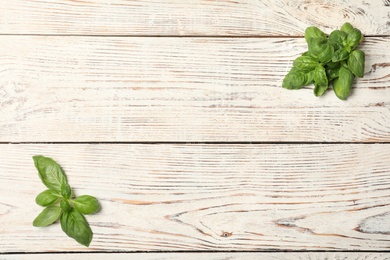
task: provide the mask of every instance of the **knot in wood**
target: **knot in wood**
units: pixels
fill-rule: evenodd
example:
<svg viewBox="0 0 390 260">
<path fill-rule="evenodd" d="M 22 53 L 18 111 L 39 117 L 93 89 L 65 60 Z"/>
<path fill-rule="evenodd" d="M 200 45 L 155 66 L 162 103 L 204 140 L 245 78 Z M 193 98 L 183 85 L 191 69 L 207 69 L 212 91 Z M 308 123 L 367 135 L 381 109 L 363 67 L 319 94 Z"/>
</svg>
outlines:
<svg viewBox="0 0 390 260">
<path fill-rule="evenodd" d="M 221 238 L 222 237 L 228 237 L 232 236 L 233 233 L 231 232 L 222 232 Z"/>
</svg>

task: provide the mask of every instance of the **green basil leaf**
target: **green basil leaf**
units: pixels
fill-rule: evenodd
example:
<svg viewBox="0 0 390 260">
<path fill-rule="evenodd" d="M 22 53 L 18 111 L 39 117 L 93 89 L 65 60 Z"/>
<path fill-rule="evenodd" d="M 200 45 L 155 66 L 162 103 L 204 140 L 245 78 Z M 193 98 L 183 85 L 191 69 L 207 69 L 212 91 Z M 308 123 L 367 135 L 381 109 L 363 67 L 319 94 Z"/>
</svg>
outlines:
<svg viewBox="0 0 390 260">
<path fill-rule="evenodd" d="M 62 169 L 61 168 L 53 159 L 38 155 L 40 156 L 33 156 L 34 163 L 36 168 L 37 168 L 39 176 L 45 186 L 50 189 L 58 193 L 61 193 L 61 186 L 68 183 L 65 175 Z"/>
<path fill-rule="evenodd" d="M 50 190 L 46 190 L 37 195 L 36 199 L 35 200 L 38 205 L 43 206 L 45 207 L 55 203 L 59 197 L 58 196 L 58 195 L 53 192 L 53 191 L 49 189 Z"/>
<path fill-rule="evenodd" d="M 71 207 L 68 201 L 66 200 L 62 200 L 60 203 L 60 205 L 61 209 L 65 212 L 67 212 L 71 210 Z"/>
<path fill-rule="evenodd" d="M 316 97 L 321 96 L 328 88 L 328 79 L 327 77 L 325 68 L 321 65 L 318 65 L 315 70 L 314 73 L 314 86 L 315 84 L 314 93 Z"/>
<path fill-rule="evenodd" d="M 311 70 L 313 71 L 308 72 L 304 75 L 306 75 L 306 81 L 304 82 L 304 86 L 311 85 L 309 84 L 313 83 L 315 74 L 315 70 Z"/>
<path fill-rule="evenodd" d="M 329 69 L 339 68 L 340 66 L 340 62 L 329 62 L 326 64 L 326 68 Z"/>
<path fill-rule="evenodd" d="M 64 232 L 70 237 L 74 239 L 79 243 L 83 245 L 88 247 L 92 240 L 93 234 L 91 229 L 88 223 L 83 215 L 76 209 L 72 208 L 69 212 L 64 212 L 61 216 L 61 227 Z"/>
<path fill-rule="evenodd" d="M 308 47 L 310 55 L 322 63 L 326 63 L 332 60 L 332 58 L 334 54 L 334 48 L 326 39 L 316 38 L 310 38 L 309 40 Z"/>
<path fill-rule="evenodd" d="M 88 195 L 82 195 L 73 200 L 74 206 L 78 211 L 84 214 L 91 214 L 95 213 L 100 210 L 100 205 L 98 201 L 95 197 Z"/>
<path fill-rule="evenodd" d="M 314 87 L 315 85 L 313 92 L 316 97 L 322 96 L 325 93 L 329 86 L 327 85 L 322 85 L 315 83 L 314 82 Z"/>
<path fill-rule="evenodd" d="M 352 25 L 349 23 L 347 22 L 343 24 L 340 30 L 348 34 L 354 29 Z"/>
<path fill-rule="evenodd" d="M 347 49 L 343 48 L 344 49 L 340 49 L 334 52 L 334 54 L 332 58 L 332 62 L 339 62 L 345 60 L 349 57 L 349 53 Z"/>
<path fill-rule="evenodd" d="M 308 72 L 314 70 L 319 63 L 313 58 L 309 56 L 301 56 L 297 58 L 296 58 L 293 63 L 293 66 L 300 70 L 304 72 Z"/>
<path fill-rule="evenodd" d="M 71 191 L 71 187 L 67 184 L 63 184 L 61 187 L 61 196 L 66 199 L 70 199 L 71 197 L 72 192 Z"/>
<path fill-rule="evenodd" d="M 358 29 L 354 28 L 348 33 L 347 40 L 347 45 L 351 48 L 353 49 L 357 47 L 359 44 L 362 38 L 362 34 L 360 30 Z"/>
<path fill-rule="evenodd" d="M 336 50 L 343 48 L 346 44 L 347 40 L 347 33 L 343 31 L 339 30 L 334 30 L 329 36 L 329 42 L 334 46 Z"/>
<path fill-rule="evenodd" d="M 354 76 L 353 74 L 349 69 L 342 66 L 339 71 L 339 77 L 334 81 L 333 88 L 335 93 L 338 98 L 342 100 L 346 100 L 351 90 L 351 87 L 353 82 Z"/>
<path fill-rule="evenodd" d="M 307 43 L 309 43 L 309 39 L 314 38 L 326 39 L 326 34 L 323 32 L 318 28 L 314 26 L 310 26 L 312 27 L 307 27 L 305 31 L 305 39 Z"/>
<path fill-rule="evenodd" d="M 363 51 L 359 50 L 355 50 L 353 51 L 352 51 L 348 58 L 347 65 L 348 63 L 348 67 L 355 76 L 362 78 L 364 74 L 365 59 L 365 55 Z"/>
<path fill-rule="evenodd" d="M 50 206 L 46 208 L 45 208 L 35 219 L 33 222 L 33 226 L 38 227 L 44 227 L 49 225 L 53 223 L 57 220 L 58 220 L 62 212 L 60 207 L 56 206 Z"/>
<path fill-rule="evenodd" d="M 324 46 L 327 42 L 327 40 L 326 39 L 318 38 L 310 38 L 308 41 L 308 52 L 310 56 L 317 57 L 318 54 L 322 52 L 325 46 Z"/>
<path fill-rule="evenodd" d="M 328 68 L 326 72 L 327 72 L 327 75 L 328 81 L 332 81 L 337 78 L 339 77 L 339 73 L 340 65 L 339 67 L 333 68 Z"/>
<path fill-rule="evenodd" d="M 287 74 L 283 80 L 282 85 L 283 88 L 294 90 L 303 88 L 304 87 L 306 82 L 307 82 L 307 75 L 303 72 L 295 68 L 292 68 L 288 74 Z"/>
</svg>

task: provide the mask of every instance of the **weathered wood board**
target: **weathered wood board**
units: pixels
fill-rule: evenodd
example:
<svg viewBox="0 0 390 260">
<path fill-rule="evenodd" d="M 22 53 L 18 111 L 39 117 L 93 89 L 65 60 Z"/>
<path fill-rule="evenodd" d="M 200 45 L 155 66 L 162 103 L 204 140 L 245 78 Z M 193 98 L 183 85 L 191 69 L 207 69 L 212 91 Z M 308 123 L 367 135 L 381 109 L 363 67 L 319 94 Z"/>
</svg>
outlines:
<svg viewBox="0 0 390 260">
<path fill-rule="evenodd" d="M 108 1 L 96 0 L 81 1 L 77 0 L 54 0 L 50 1 L 34 0 L 2 0 L 0 7 L 0 34 L 43 34 L 66 35 L 127 35 L 146 36 L 150 35 L 173 36 L 199 36 L 301 36 L 306 27 L 313 25 L 317 26 L 326 31 L 330 31 L 339 26 L 344 21 L 350 21 L 367 35 L 390 35 L 389 21 L 390 7 L 388 0 L 329 0 L 325 1 L 247 0 L 228 1 L 180 0 L 155 1 L 145 0 L 130 1 L 122 0 L 112 0 Z"/>
<path fill-rule="evenodd" d="M 114 250 L 129 251 L 185 251 L 210 250 L 214 251 L 299 250 L 390 250 L 390 244 L 390 191 L 390 144 L 246 145 L 222 144 L 218 145 L 194 144 L 129 144 L 125 145 L 113 144 L 70 145 L 38 144 L 22 145 L 11 144 L 0 146 L 2 153 L 0 160 L 0 231 L 2 252 L 63 252 L 88 250 L 65 235 L 58 224 L 45 228 L 34 228 L 31 223 L 42 208 L 34 203 L 35 196 L 45 188 L 40 182 L 30 156 L 41 154 L 53 157 L 62 165 L 77 196 L 85 194 L 95 195 L 102 202 L 102 212 L 87 217 L 95 234 L 89 250 L 98 251 Z"/>
<path fill-rule="evenodd" d="M 297 91 L 282 89 L 281 83 L 292 64 L 292 60 L 307 49 L 304 39 L 252 38 L 235 39 L 217 38 L 161 38 L 83 37 L 40 37 L 2 36 L 0 40 L 0 98 L 0 142 L 66 142 L 70 141 L 95 142 L 113 141 L 128 142 L 148 141 L 193 142 L 213 141 L 278 142 L 304 141 L 325 142 L 390 142 L 390 52 L 383 51 L 390 47 L 390 37 L 368 37 L 361 48 L 366 52 L 367 58 L 364 79 L 356 79 L 352 95 L 347 102 L 338 100 L 331 89 L 321 98 L 314 97 L 312 87 Z"/>
</svg>

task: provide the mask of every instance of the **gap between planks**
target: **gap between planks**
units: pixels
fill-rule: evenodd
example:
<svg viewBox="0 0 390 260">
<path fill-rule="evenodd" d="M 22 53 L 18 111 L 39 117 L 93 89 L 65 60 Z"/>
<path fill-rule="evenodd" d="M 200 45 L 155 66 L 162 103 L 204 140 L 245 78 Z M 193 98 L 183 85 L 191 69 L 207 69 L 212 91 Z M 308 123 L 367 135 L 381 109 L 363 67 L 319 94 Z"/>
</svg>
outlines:
<svg viewBox="0 0 390 260">
<path fill-rule="evenodd" d="M 98 37 L 111 38 L 109 37 L 116 38 L 229 38 L 233 39 L 238 38 L 247 39 L 255 38 L 261 39 L 266 38 L 287 39 L 304 38 L 304 36 L 298 35 L 243 35 L 245 36 L 239 35 L 124 35 L 116 34 L 108 35 L 78 34 L 0 34 L 0 37 L 14 36 L 27 37 L 37 36 L 38 37 L 91 37 L 100 38 Z M 364 35 L 365 38 L 386 37 L 390 37 L 390 34 L 386 34 L 376 35 Z"/>
<path fill-rule="evenodd" d="M 357 144 L 355 145 L 366 144 L 368 145 L 373 144 L 390 144 L 390 141 L 382 142 L 363 142 L 359 141 L 353 142 L 354 141 L 344 142 L 308 141 L 309 142 L 301 141 L 274 141 L 270 142 L 266 141 L 206 141 L 189 141 L 191 142 L 183 141 L 114 141 L 116 142 L 110 141 L 67 141 L 63 142 L 0 142 L 0 145 L 23 145 L 36 144 L 40 145 L 43 144 L 62 145 L 83 144 L 87 145 L 91 144 L 103 144 L 134 145 L 143 145 L 141 144 L 150 145 L 156 144 L 159 145 L 165 145 L 163 144 L 172 145 L 222 145 L 226 144 L 239 145 L 323 145 L 341 145 L 346 144 L 344 145 Z"/>
<path fill-rule="evenodd" d="M 146 260 L 149 259 L 182 259 L 197 259 L 195 260 L 204 259 L 222 260 L 231 259 L 251 259 L 276 259 L 274 260 L 283 259 L 378 259 L 388 259 L 388 252 L 347 252 L 273 252 L 212 252 L 209 251 L 205 252 L 142 252 L 138 253 L 116 252 L 93 252 L 67 253 L 59 253 L 55 252 L 51 253 L 25 254 L 21 253 L 13 255 L 7 255 L 7 259 L 13 259 L 17 260 L 24 259 L 31 259 L 32 256 L 42 260 L 55 258 L 58 259 L 73 259 L 76 255 L 84 257 L 83 259 L 104 259 L 114 256 L 118 259 L 138 259 Z"/>
</svg>

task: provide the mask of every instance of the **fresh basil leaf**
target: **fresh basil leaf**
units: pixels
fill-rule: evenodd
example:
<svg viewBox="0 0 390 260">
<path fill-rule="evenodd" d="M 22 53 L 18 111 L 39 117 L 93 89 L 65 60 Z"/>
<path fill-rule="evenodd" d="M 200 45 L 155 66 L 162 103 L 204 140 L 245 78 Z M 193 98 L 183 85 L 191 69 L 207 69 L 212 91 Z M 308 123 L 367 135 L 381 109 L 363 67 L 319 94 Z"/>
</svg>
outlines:
<svg viewBox="0 0 390 260">
<path fill-rule="evenodd" d="M 46 208 L 45 208 L 35 219 L 33 222 L 33 226 L 38 227 L 44 227 L 49 225 L 53 223 L 57 220 L 58 220 L 62 212 L 60 207 L 56 206 L 50 206 Z"/>
<path fill-rule="evenodd" d="M 309 84 L 313 83 L 315 74 L 315 70 L 313 70 L 311 71 L 306 73 L 306 81 L 304 82 L 304 86 L 311 85 Z"/>
<path fill-rule="evenodd" d="M 365 55 L 363 51 L 359 50 L 355 50 L 353 51 L 352 51 L 348 58 L 347 65 L 348 63 L 348 67 L 355 76 L 362 78 L 364 74 L 365 59 Z"/>
<path fill-rule="evenodd" d="M 352 25 L 349 23 L 347 22 L 343 24 L 340 30 L 348 34 L 354 29 Z"/>
<path fill-rule="evenodd" d="M 62 200 L 60 203 L 60 205 L 61 209 L 65 212 L 67 212 L 71 210 L 71 207 L 68 201 L 69 200 Z"/>
<path fill-rule="evenodd" d="M 323 85 L 317 84 L 315 81 L 314 83 L 314 87 L 315 85 L 313 92 L 316 97 L 322 96 L 325 93 L 329 86 L 327 85 Z"/>
<path fill-rule="evenodd" d="M 316 38 L 310 38 L 309 41 L 308 47 L 310 55 L 322 63 L 326 63 L 332 60 L 332 58 L 334 54 L 334 48 L 326 39 Z"/>
<path fill-rule="evenodd" d="M 314 26 L 310 26 L 312 27 L 307 27 L 305 31 L 305 39 L 307 43 L 309 43 L 309 39 L 314 38 L 326 39 L 326 34 L 323 32 L 318 28 Z"/>
<path fill-rule="evenodd" d="M 93 234 L 91 229 L 88 223 L 83 215 L 75 208 L 71 208 L 71 211 L 65 212 L 61 215 L 61 227 L 64 232 L 70 237 L 74 239 L 79 243 L 83 245 L 88 247 L 92 240 Z"/>
<path fill-rule="evenodd" d="M 332 69 L 341 67 L 340 66 L 340 62 L 329 62 L 325 65 L 327 69 Z"/>
<path fill-rule="evenodd" d="M 325 68 L 321 65 L 318 65 L 315 70 L 314 73 L 314 86 L 315 84 L 314 93 L 316 97 L 321 96 L 328 88 L 328 79 L 327 77 Z"/>
<path fill-rule="evenodd" d="M 58 195 L 53 192 L 53 191 L 49 189 L 50 190 L 46 190 L 37 195 L 36 199 L 35 200 L 38 205 L 43 206 L 45 207 L 55 203 L 59 197 L 58 196 Z"/>
<path fill-rule="evenodd" d="M 359 44 L 362 38 L 362 34 L 360 30 L 355 28 L 348 33 L 347 40 L 347 45 L 352 49 L 356 48 Z"/>
<path fill-rule="evenodd" d="M 347 49 L 343 48 L 344 49 L 340 49 L 334 52 L 334 54 L 332 58 L 332 62 L 339 62 L 345 60 L 349 57 L 349 53 Z"/>
<path fill-rule="evenodd" d="M 340 65 L 339 67 L 333 68 L 328 68 L 326 72 L 327 72 L 327 75 L 328 81 L 332 81 L 337 78 L 339 77 L 339 73 Z"/>
<path fill-rule="evenodd" d="M 327 40 L 326 39 L 318 38 L 310 38 L 308 41 L 308 52 L 310 56 L 317 57 L 319 53 L 321 53 L 323 50 L 325 46 L 324 46 L 327 42 Z"/>
<path fill-rule="evenodd" d="M 307 83 L 308 79 L 307 75 L 302 71 L 299 70 L 295 68 L 292 68 L 288 74 L 287 74 L 283 80 L 282 85 L 283 88 L 290 89 L 300 89 L 304 87 Z"/>
<path fill-rule="evenodd" d="M 347 33 L 343 31 L 339 30 L 334 30 L 329 36 L 329 42 L 333 45 L 336 50 L 343 48 L 346 44 L 347 37 Z"/>
<path fill-rule="evenodd" d="M 300 70 L 304 72 L 308 72 L 314 70 L 319 63 L 313 58 L 309 56 L 301 56 L 297 58 L 296 58 L 293 63 L 293 66 Z"/>
<path fill-rule="evenodd" d="M 66 184 L 63 184 L 61 187 L 61 196 L 66 199 L 70 199 L 71 198 L 71 194 L 72 194 L 70 185 Z"/>
<path fill-rule="evenodd" d="M 342 66 L 339 71 L 339 77 L 334 81 L 333 88 L 335 93 L 338 98 L 342 100 L 346 100 L 351 90 L 351 87 L 353 82 L 354 76 L 353 74 L 349 69 Z"/>
<path fill-rule="evenodd" d="M 61 168 L 53 159 L 38 155 L 40 156 L 33 156 L 34 163 L 36 168 L 37 168 L 39 176 L 45 186 L 50 189 L 58 193 L 61 193 L 61 186 L 68 183 L 65 175 L 62 169 Z"/>
<path fill-rule="evenodd" d="M 78 211 L 84 214 L 91 214 L 95 213 L 100 210 L 100 205 L 98 201 L 95 197 L 88 195 L 82 195 L 73 200 L 74 206 Z"/>
</svg>

